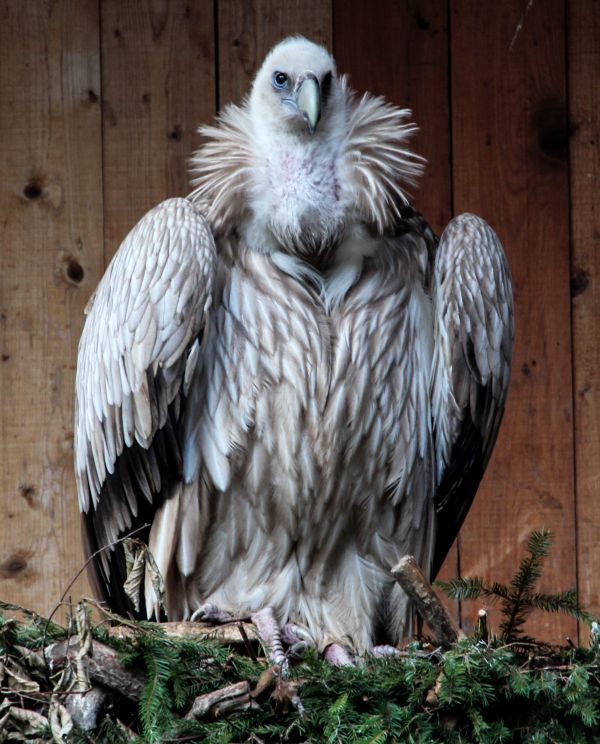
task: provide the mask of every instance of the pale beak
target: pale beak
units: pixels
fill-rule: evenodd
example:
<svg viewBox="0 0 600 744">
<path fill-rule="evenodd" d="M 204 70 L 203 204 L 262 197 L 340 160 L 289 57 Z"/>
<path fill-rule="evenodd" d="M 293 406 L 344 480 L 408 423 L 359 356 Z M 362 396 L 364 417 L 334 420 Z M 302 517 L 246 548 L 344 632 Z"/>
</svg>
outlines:
<svg viewBox="0 0 600 744">
<path fill-rule="evenodd" d="M 302 75 L 298 78 L 293 95 L 289 98 L 284 99 L 284 102 L 296 109 L 303 118 L 307 125 L 311 134 L 314 134 L 316 128 L 321 116 L 321 93 L 319 83 L 315 75 L 309 72 Z"/>
</svg>

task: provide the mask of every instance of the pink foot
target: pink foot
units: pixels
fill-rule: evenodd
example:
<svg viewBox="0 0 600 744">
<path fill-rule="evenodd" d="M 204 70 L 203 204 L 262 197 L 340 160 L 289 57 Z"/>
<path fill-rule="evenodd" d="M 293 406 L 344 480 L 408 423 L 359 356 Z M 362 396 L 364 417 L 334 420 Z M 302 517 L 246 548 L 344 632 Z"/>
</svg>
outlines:
<svg viewBox="0 0 600 744">
<path fill-rule="evenodd" d="M 324 659 L 334 666 L 355 666 L 355 658 L 350 653 L 346 647 L 336 643 L 333 643 L 326 647 L 324 654 Z"/>
</svg>

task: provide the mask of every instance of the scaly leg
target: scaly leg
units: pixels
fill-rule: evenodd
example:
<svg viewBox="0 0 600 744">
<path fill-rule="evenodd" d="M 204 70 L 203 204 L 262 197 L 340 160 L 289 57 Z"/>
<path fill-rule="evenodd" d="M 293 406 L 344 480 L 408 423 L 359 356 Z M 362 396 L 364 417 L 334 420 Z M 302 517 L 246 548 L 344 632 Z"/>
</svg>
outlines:
<svg viewBox="0 0 600 744">
<path fill-rule="evenodd" d="M 258 634 L 265 646 L 270 660 L 281 667 L 283 672 L 284 666 L 287 667 L 287 659 L 283 649 L 283 644 L 282 633 L 273 611 L 271 607 L 266 607 L 250 615 L 251 619 L 257 630 Z"/>
</svg>

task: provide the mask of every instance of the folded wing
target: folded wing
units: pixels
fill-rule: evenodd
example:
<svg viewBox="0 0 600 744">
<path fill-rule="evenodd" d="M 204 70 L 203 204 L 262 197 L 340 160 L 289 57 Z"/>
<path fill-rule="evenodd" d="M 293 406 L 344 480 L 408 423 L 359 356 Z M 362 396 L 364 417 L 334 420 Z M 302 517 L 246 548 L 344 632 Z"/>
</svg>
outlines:
<svg viewBox="0 0 600 744">
<path fill-rule="evenodd" d="M 433 428 L 436 451 L 437 483 L 435 502 L 437 517 L 437 534 L 433 570 L 435 576 L 455 538 L 470 506 L 492 451 L 504 409 L 509 383 L 513 342 L 513 302 L 510 272 L 500 240 L 485 221 L 473 214 L 464 214 L 451 221 L 442 236 L 435 257 L 432 291 L 434 307 L 434 351 L 432 381 Z"/>
<path fill-rule="evenodd" d="M 100 594 L 121 612 L 132 610 L 121 589 L 126 575 L 121 551 L 113 545 L 120 537 L 140 528 L 136 536 L 146 538 L 156 510 L 168 500 L 176 498 L 183 465 L 178 432 L 188 384 L 200 352 L 200 343 L 211 301 L 215 256 L 214 242 L 206 221 L 187 199 L 171 199 L 156 206 L 133 228 L 114 257 L 93 296 L 79 347 L 76 383 L 75 436 L 75 465 L 79 502 L 84 521 L 84 543 L 89 554 L 101 550 L 93 563 L 92 577 Z"/>
</svg>

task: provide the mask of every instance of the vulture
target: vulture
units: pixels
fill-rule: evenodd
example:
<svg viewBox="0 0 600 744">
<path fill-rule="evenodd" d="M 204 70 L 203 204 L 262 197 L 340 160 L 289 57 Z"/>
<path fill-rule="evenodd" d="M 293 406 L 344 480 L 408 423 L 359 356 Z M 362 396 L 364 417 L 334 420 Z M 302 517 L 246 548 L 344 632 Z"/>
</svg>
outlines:
<svg viewBox="0 0 600 744">
<path fill-rule="evenodd" d="M 513 336 L 512 284 L 502 244 L 490 226 L 478 216 L 466 213 L 452 219 L 439 240 L 406 195 L 423 170 L 424 162 L 407 144 L 416 130 L 408 112 L 370 94 L 356 95 L 326 49 L 298 36 L 282 40 L 267 55 L 243 104 L 226 106 L 212 126 L 202 127 L 203 143 L 191 160 L 193 190 L 187 198 L 170 198 L 149 211 L 124 239 L 90 301 L 78 352 L 75 417 L 75 466 L 85 548 L 91 559 L 94 588 L 115 611 L 136 615 L 123 586 L 126 576 L 122 537 L 132 534 L 144 541 L 164 584 L 164 603 L 147 566 L 139 615 L 150 618 L 251 618 L 271 648 L 281 653 L 282 639 L 299 638 L 333 659 L 399 643 L 410 631 L 413 609 L 389 570 L 406 554 L 412 554 L 428 576 L 434 578 L 461 526 L 490 457 L 504 409 L 510 373 Z"/>
</svg>

